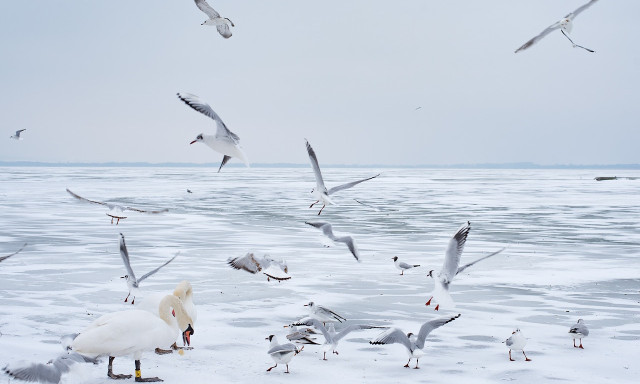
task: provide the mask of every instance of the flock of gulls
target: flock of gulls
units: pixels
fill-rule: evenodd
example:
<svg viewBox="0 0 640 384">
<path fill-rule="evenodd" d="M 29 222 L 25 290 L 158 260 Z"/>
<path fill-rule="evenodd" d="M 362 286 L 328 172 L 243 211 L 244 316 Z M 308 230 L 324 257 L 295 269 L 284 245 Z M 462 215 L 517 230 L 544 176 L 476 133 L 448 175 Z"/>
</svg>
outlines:
<svg viewBox="0 0 640 384">
<path fill-rule="evenodd" d="M 142 377 L 140 360 L 143 352 L 152 351 L 163 354 L 189 349 L 197 315 L 193 299 L 193 289 L 189 281 L 181 281 L 173 292 L 164 296 L 154 307 L 154 312 L 135 308 L 103 315 L 79 333 L 61 338 L 66 352 L 46 364 L 36 363 L 20 366 L 5 366 L 4 373 L 21 380 L 57 383 L 73 364 L 88 362 L 96 363 L 100 357 L 108 357 L 107 376 L 113 379 L 129 379 L 133 375 L 113 373 L 113 362 L 116 357 L 132 356 L 135 364 L 135 382 L 163 381 L 156 377 Z M 306 306 L 309 310 L 308 315 L 285 325 L 291 330 L 286 336 L 288 343 L 280 344 L 275 334 L 267 336 L 270 346 L 267 352 L 275 363 L 267 372 L 284 363 L 288 374 L 290 361 L 308 345 L 321 345 L 324 361 L 328 352 L 338 355 L 338 343 L 349 333 L 362 330 L 385 329 L 369 343 L 373 345 L 400 344 L 405 347 L 409 358 L 406 367 L 415 359 L 415 369 L 419 368 L 418 364 L 427 338 L 431 332 L 459 318 L 461 313 L 423 322 L 416 334 L 385 326 L 349 323 L 345 317 L 327 308 L 310 301 Z M 426 301 L 425 306 L 433 306 L 435 311 L 454 305 L 448 290 L 455 276 L 477 263 L 502 252 L 505 247 L 460 267 L 461 257 L 472 225 L 467 221 L 451 238 L 446 249 L 443 266 L 436 275 L 432 269 L 425 275 L 434 279 L 434 289 Z M 229 130 L 218 114 L 205 102 L 193 94 L 177 93 L 178 98 L 188 106 L 212 119 L 216 127 L 215 134 L 199 133 L 190 144 L 201 142 L 223 155 L 218 172 L 234 157 L 249 165 L 248 159 L 241 146 L 239 136 Z M 227 262 L 230 267 L 254 274 L 261 272 L 268 280 L 285 281 L 290 279 L 286 262 L 267 255 L 259 256 L 251 252 L 241 257 L 230 258 Z M 309 142 L 305 139 L 306 148 L 317 185 L 311 191 L 314 201 L 309 207 L 323 205 L 316 215 L 321 215 L 326 206 L 334 204 L 332 198 L 335 193 L 376 178 L 381 174 L 326 188 L 316 153 Z M 141 282 L 153 275 L 176 258 L 177 254 L 153 270 L 137 278 L 132 266 L 124 235 L 120 233 L 119 248 L 126 274 L 122 278 L 126 281 L 128 293 L 124 301 L 133 304 Z M 591 52 L 595 51 L 574 43 L 568 35 L 571 31 L 574 19 L 598 0 L 591 0 L 544 30 L 514 52 L 526 50 L 558 28 L 574 46 Z M 109 208 L 106 215 L 117 225 L 125 218 L 125 211 L 153 214 L 167 213 L 168 209 L 148 210 L 85 198 L 67 189 L 68 193 L 77 200 Z M 209 17 L 201 25 L 214 26 L 222 37 L 232 37 L 231 28 L 235 26 L 229 18 L 223 17 L 204 0 L 194 0 L 197 7 Z M 322 221 L 309 221 L 304 223 L 320 230 L 332 244 L 343 243 L 358 263 L 362 260 L 353 236 L 335 236 L 331 223 Z M 511 351 L 522 351 L 526 361 L 531 361 L 524 352 L 527 340 L 517 328 L 504 343 L 509 350 L 509 360 L 514 361 Z M 576 348 L 583 348 L 582 339 L 590 334 L 582 318 L 568 330 Z M 401 261 L 397 256 L 392 258 L 395 266 L 401 273 L 421 266 Z M 0 263 L 18 254 L 28 245 L 24 245 L 12 254 L 0 257 Z M 22 141 L 21 133 L 26 129 L 19 129 L 9 138 Z M 182 334 L 183 347 L 178 347 L 175 340 Z M 325 340 L 321 343 L 317 341 L 320 334 Z"/>
</svg>

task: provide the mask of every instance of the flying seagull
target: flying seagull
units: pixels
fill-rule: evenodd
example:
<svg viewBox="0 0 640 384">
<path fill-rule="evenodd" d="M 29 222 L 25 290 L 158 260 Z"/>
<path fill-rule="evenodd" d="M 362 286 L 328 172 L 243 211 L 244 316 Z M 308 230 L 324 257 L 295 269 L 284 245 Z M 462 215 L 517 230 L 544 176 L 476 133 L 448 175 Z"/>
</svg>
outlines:
<svg viewBox="0 0 640 384">
<path fill-rule="evenodd" d="M 219 13 L 212 8 L 205 0 L 195 0 L 196 6 L 210 18 L 204 21 L 202 25 L 212 26 L 216 26 L 219 33 L 225 38 L 230 38 L 232 35 L 230 28 L 235 26 L 233 22 L 228 18 L 222 18 Z"/>
<path fill-rule="evenodd" d="M 111 224 L 113 224 L 113 219 L 117 219 L 116 225 L 118 225 L 120 220 L 128 218 L 124 215 L 124 211 L 133 211 L 142 213 L 155 214 L 166 212 L 168 211 L 168 209 L 156 210 L 151 211 L 139 209 L 127 206 L 123 206 L 115 204 L 97 201 L 91 200 L 80 196 L 76 194 L 67 188 L 66 191 L 71 195 L 79 200 L 91 203 L 105 206 L 109 208 L 109 212 L 106 213 L 107 216 L 111 217 Z"/>
<path fill-rule="evenodd" d="M 14 135 L 10 136 L 11 139 L 18 140 L 22 140 L 21 136 L 21 132 L 25 131 L 27 129 L 19 129 L 21 130 L 17 130 Z"/>
<path fill-rule="evenodd" d="M 574 48 L 577 47 L 582 48 L 590 52 L 596 52 L 592 50 L 574 43 L 572 39 L 566 33 L 571 33 L 573 21 L 579 14 L 594 4 L 597 0 L 590 0 L 589 2 L 581 6 L 574 11 L 566 15 L 565 17 L 548 27 L 539 34 L 528 41 L 514 52 L 517 53 L 530 47 L 547 35 L 555 30 L 560 29 L 562 33 L 572 44 Z"/>
<path fill-rule="evenodd" d="M 255 274 L 260 271 L 267 276 L 268 280 L 272 278 L 279 281 L 291 279 L 291 277 L 287 275 L 288 269 L 286 262 L 283 260 L 277 261 L 268 255 L 261 257 L 257 256 L 252 253 L 247 253 L 245 256 L 232 258 L 228 259 L 227 264 L 236 269 L 240 270 L 244 270 L 250 273 Z"/>
<path fill-rule="evenodd" d="M 131 266 L 128 251 L 125 242 L 124 234 L 120 233 L 120 240 L 119 245 L 121 257 L 123 261 L 125 267 L 127 271 L 127 275 L 120 277 L 125 279 L 129 290 L 129 293 L 123 302 L 127 302 L 133 292 L 133 297 L 130 303 L 133 305 L 135 300 L 135 296 L 141 282 L 152 275 L 175 259 L 179 255 L 177 254 L 170 259 L 166 262 L 155 269 L 147 273 L 138 279 L 137 279 Z"/>
<path fill-rule="evenodd" d="M 35 381 L 43 383 L 59 383 L 63 374 L 69 372 L 72 366 L 77 363 L 84 363 L 91 362 L 97 365 L 98 361 L 74 352 L 62 354 L 55 359 L 50 360 L 47 364 L 37 363 L 31 363 L 27 365 L 13 367 L 7 366 L 3 369 L 5 373 L 17 379 L 34 382 Z"/>
<path fill-rule="evenodd" d="M 505 248 L 499 250 L 460 267 L 460 259 L 471 227 L 469 221 L 460 228 L 450 241 L 446 250 L 444 264 L 436 279 L 433 274 L 433 270 L 429 271 L 428 276 L 435 279 L 435 288 L 430 299 L 424 304 L 429 306 L 435 295 L 437 300 L 442 300 L 449 304 L 453 304 L 449 294 L 449 286 L 455 276 L 474 264 L 493 256 L 503 251 Z M 439 310 L 440 302 L 434 309 Z"/>
<path fill-rule="evenodd" d="M 346 326 L 337 334 L 333 323 L 329 323 L 326 328 L 319 320 L 312 318 L 306 318 L 291 324 L 291 327 L 306 325 L 307 326 L 312 326 L 321 332 L 325 338 L 325 342 L 323 345 L 323 360 L 326 360 L 326 353 L 330 351 L 337 355 L 339 354 L 336 350 L 339 341 L 351 332 L 358 330 L 362 330 L 378 328 L 387 328 L 385 327 L 374 326 L 359 324 L 351 324 Z"/>
<path fill-rule="evenodd" d="M 519 329 L 516 329 L 508 339 L 504 343 L 509 349 L 509 358 L 511 362 L 516 360 L 512 358 L 511 353 L 512 350 L 521 350 L 524 356 L 526 361 L 532 361 L 526 355 L 523 349 L 527 345 L 527 340 L 524 336 Z"/>
<path fill-rule="evenodd" d="M 573 339 L 573 343 L 574 347 L 585 349 L 582 345 L 582 338 L 589 336 L 589 331 L 585 324 L 583 319 L 579 319 L 575 325 L 570 328 L 569 333 Z M 580 345 L 576 346 L 575 341 L 578 338 L 580 341 Z"/>
<path fill-rule="evenodd" d="M 15 252 L 9 255 L 0 257 L 0 262 L 1 262 L 17 254 L 22 251 L 27 244 L 26 242 L 22 247 Z"/>
<path fill-rule="evenodd" d="M 305 141 L 307 150 L 314 173 L 316 181 L 316 186 L 311 192 L 317 202 L 312 203 L 309 208 L 313 207 L 316 204 L 322 202 L 323 206 L 318 213 L 319 216 L 327 204 L 334 204 L 329 196 L 339 191 L 350 188 L 358 184 L 376 177 L 380 175 L 380 174 L 357 181 L 344 184 L 328 189 L 325 186 L 322 175 L 315 152 L 306 139 Z"/>
<path fill-rule="evenodd" d="M 401 329 L 394 328 L 384 332 L 369 343 L 374 345 L 398 343 L 404 345 L 410 358 L 404 367 L 409 368 L 410 359 L 416 358 L 416 365 L 413 369 L 419 369 L 418 364 L 420 357 L 424 355 L 423 349 L 425 342 L 427 336 L 434 330 L 462 316 L 459 313 L 457 316 L 438 319 L 427 322 L 422 325 L 417 336 L 412 333 L 405 334 Z"/>
<path fill-rule="evenodd" d="M 195 110 L 205 115 L 214 120 L 217 128 L 215 135 L 208 135 L 201 133 L 190 144 L 201 142 L 205 144 L 214 150 L 224 155 L 220 166 L 218 172 L 232 157 L 236 157 L 240 159 L 248 166 L 248 161 L 239 142 L 240 140 L 239 136 L 229 130 L 221 119 L 213 109 L 207 104 L 194 95 L 186 93 L 178 93 L 177 96 L 186 104 Z"/>
<path fill-rule="evenodd" d="M 359 252 L 354 240 L 351 236 L 342 236 L 338 237 L 333 234 L 332 227 L 328 222 L 304 222 L 307 224 L 314 227 L 322 230 L 323 234 L 335 242 L 341 242 L 345 244 L 349 249 L 352 254 L 357 261 L 360 262 L 360 257 Z"/>
</svg>

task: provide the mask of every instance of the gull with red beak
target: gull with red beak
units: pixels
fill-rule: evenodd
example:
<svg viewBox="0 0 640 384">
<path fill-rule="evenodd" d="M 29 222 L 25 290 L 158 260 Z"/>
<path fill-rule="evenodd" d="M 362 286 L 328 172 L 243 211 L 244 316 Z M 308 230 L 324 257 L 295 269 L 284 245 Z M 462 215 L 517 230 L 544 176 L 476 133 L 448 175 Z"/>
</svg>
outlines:
<svg viewBox="0 0 640 384">
<path fill-rule="evenodd" d="M 456 316 L 443 318 L 430 321 L 423 324 L 420 329 L 418 335 L 411 333 L 406 334 L 398 328 L 393 328 L 381 334 L 369 343 L 373 345 L 380 345 L 397 343 L 404 345 L 407 350 L 409 357 L 407 364 L 403 366 L 408 369 L 410 361 L 414 358 L 416 359 L 416 365 L 413 369 L 419 369 L 418 364 L 420 357 L 424 355 L 423 349 L 425 344 L 426 338 L 432 331 L 462 316 L 459 314 Z"/>
<path fill-rule="evenodd" d="M 509 357 L 510 361 L 516 361 L 512 358 L 511 353 L 512 350 L 518 350 L 522 351 L 522 352 L 525 357 L 525 361 L 532 361 L 526 355 L 523 349 L 527 345 L 527 340 L 519 329 L 516 329 L 508 339 L 504 343 L 509 349 Z"/>
<path fill-rule="evenodd" d="M 470 230 L 470 222 L 468 222 L 460 228 L 450 241 L 446 250 L 444 264 L 437 276 L 433 276 L 433 270 L 429 271 L 428 276 L 435 279 L 435 286 L 430 298 L 425 305 L 429 306 L 434 298 L 439 302 L 434 309 L 439 310 L 440 304 L 445 304 L 453 307 L 454 305 L 449 293 L 449 286 L 455 276 L 474 264 L 493 256 L 503 251 L 505 248 L 499 250 L 476 260 L 459 268 L 462 253 Z"/>
<path fill-rule="evenodd" d="M 221 119 L 217 114 L 210 106 L 195 95 L 184 93 L 177 93 L 179 99 L 192 108 L 214 120 L 217 128 L 215 135 L 210 135 L 202 133 L 197 136 L 195 140 L 191 141 L 190 144 L 201 142 L 205 144 L 215 151 L 223 154 L 223 158 L 218 171 L 233 157 L 240 158 L 248 167 L 248 161 L 240 144 L 240 140 L 239 136 L 229 130 Z"/>
</svg>

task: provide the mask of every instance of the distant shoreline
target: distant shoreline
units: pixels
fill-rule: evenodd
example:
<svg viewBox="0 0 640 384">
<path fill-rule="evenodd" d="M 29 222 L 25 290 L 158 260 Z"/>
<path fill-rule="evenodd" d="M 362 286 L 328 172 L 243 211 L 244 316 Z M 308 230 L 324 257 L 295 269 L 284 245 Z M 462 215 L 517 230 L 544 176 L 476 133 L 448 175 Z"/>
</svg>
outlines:
<svg viewBox="0 0 640 384">
<path fill-rule="evenodd" d="M 640 164 L 620 164 L 600 165 L 596 164 L 588 165 L 560 164 L 544 165 L 522 162 L 524 163 L 497 163 L 469 164 L 451 164 L 439 165 L 435 164 L 413 165 L 398 165 L 376 164 L 367 165 L 347 164 L 327 164 L 322 166 L 326 168 L 385 168 L 390 169 L 394 168 L 407 169 L 588 169 L 611 170 L 640 170 Z M 97 168 L 112 167 L 135 168 L 147 167 L 156 168 L 218 168 L 220 163 L 161 163 L 127 162 L 86 163 L 38 162 L 15 161 L 0 161 L 0 167 L 82 167 Z M 256 168 L 308 168 L 309 164 L 281 163 L 257 163 L 250 166 Z M 235 167 L 244 168 L 243 164 L 230 164 L 225 167 Z"/>
</svg>

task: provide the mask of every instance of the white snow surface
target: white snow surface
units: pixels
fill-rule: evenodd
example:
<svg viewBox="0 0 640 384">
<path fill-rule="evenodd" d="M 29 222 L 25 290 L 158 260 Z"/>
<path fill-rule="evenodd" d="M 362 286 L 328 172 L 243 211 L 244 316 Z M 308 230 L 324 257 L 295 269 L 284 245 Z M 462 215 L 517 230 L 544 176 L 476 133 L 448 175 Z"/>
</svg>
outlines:
<svg viewBox="0 0 640 384">
<path fill-rule="evenodd" d="M 143 274 L 180 250 L 178 258 L 143 283 L 135 302 L 141 306 L 163 294 L 170 294 L 181 280 L 190 280 L 199 315 L 192 340 L 193 350 L 162 356 L 149 352 L 142 356 L 142 376 L 158 376 L 168 383 L 281 383 L 285 382 L 326 383 L 464 382 L 471 383 L 521 382 L 632 383 L 640 376 L 640 221 L 640 180 L 593 181 L 594 176 L 638 176 L 630 171 L 560 170 L 481 170 L 387 169 L 380 177 L 344 192 L 319 218 L 357 239 L 363 262 L 357 264 L 344 246 L 323 247 L 316 231 L 303 222 L 318 219 L 309 192 L 315 183 L 311 168 L 226 168 L 220 173 L 208 168 L 138 168 L 0 167 L 0 257 L 28 243 L 23 252 L 0 263 L 0 368 L 23 361 L 45 362 L 61 353 L 60 336 L 78 332 L 102 314 L 133 308 L 122 300 L 128 294 L 118 248 L 118 232 L 125 234 L 133 268 Z M 415 334 L 423 322 L 458 312 L 463 316 L 429 335 L 419 370 L 402 368 L 408 358 L 402 345 L 373 346 L 368 343 L 380 330 L 354 331 L 339 344 L 339 354 L 322 361 L 322 347 L 309 345 L 290 362 L 290 375 L 280 365 L 269 373 L 268 335 L 275 334 L 283 343 L 287 324 L 306 315 L 309 300 L 330 308 L 353 322 L 396 327 Z M 450 289 L 456 308 L 442 314 L 424 305 L 434 285 L 427 272 L 440 269 L 449 237 L 468 219 L 472 227 L 462 258 L 463 264 L 506 245 L 506 251 L 474 266 L 455 278 Z M 278 282 L 230 268 L 226 260 L 250 252 L 286 259 L 292 280 Z M 95 200 L 116 202 L 152 209 L 170 208 L 167 214 L 147 215 L 133 212 L 116 227 L 101 208 L 76 201 L 65 192 L 65 187 Z M 105 358 L 99 365 L 79 365 L 62 379 L 68 383 L 115 383 L 107 377 Z M 517 361 L 509 362 L 504 341 L 518 327 L 529 338 L 525 351 L 532 361 L 527 363 L 518 351 L 513 354 Z M 373 170 L 333 168 L 328 174 L 330 185 L 367 176 Z M 584 350 L 573 348 L 568 329 L 582 317 L 592 333 L 583 342 Z M 391 259 L 395 255 L 422 266 L 400 276 Z M 115 359 L 115 373 L 134 373 L 134 360 L 123 357 Z M 381 210 L 370 209 L 355 202 L 354 197 Z"/>
</svg>

